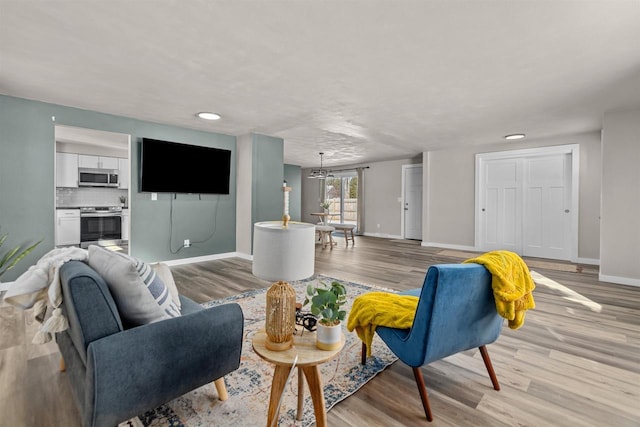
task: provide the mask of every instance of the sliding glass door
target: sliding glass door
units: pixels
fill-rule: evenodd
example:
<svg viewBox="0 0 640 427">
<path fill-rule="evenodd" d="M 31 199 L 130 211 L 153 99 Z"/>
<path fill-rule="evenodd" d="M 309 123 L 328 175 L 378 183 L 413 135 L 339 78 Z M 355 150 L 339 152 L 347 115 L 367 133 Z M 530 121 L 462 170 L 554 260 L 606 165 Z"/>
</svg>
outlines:
<svg viewBox="0 0 640 427">
<path fill-rule="evenodd" d="M 337 174 L 334 178 L 327 178 L 325 181 L 325 201 L 330 202 L 329 212 L 330 216 L 329 221 L 356 225 L 356 229 L 358 228 L 357 219 L 357 207 L 358 201 L 357 197 L 358 191 L 358 180 L 355 170 L 354 172 Z"/>
</svg>

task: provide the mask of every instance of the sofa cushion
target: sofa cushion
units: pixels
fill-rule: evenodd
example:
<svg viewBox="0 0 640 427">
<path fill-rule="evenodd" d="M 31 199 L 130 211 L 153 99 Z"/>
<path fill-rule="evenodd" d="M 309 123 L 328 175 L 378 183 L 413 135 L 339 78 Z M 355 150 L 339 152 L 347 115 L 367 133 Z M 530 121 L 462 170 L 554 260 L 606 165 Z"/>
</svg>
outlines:
<svg viewBox="0 0 640 427">
<path fill-rule="evenodd" d="M 168 288 L 172 296 L 173 300 L 176 304 L 179 310 L 181 311 L 181 302 L 179 297 L 179 293 L 172 274 L 170 269 L 168 265 L 163 263 L 156 263 L 151 265 L 155 272 L 158 276 Z"/>
<path fill-rule="evenodd" d="M 93 245 L 89 249 L 88 264 L 105 279 L 118 308 L 121 317 L 126 324 L 132 327 L 180 316 L 180 312 L 171 294 L 165 285 L 148 264 L 129 256 Z"/>
</svg>

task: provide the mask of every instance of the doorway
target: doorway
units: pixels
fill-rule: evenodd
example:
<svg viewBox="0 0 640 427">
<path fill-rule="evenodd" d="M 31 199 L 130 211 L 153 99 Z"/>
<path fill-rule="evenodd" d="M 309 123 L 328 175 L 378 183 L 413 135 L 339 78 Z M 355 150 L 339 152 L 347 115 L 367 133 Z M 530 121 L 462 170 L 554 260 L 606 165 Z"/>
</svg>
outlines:
<svg viewBox="0 0 640 427">
<path fill-rule="evenodd" d="M 112 250 L 129 253 L 130 243 L 130 175 L 131 141 L 130 135 L 98 130 L 61 125 L 55 125 L 55 144 L 54 187 L 56 212 L 55 217 L 55 246 L 75 246 L 86 247 L 91 244 L 96 244 Z"/>
<path fill-rule="evenodd" d="M 508 250 L 526 256 L 564 260 L 577 261 L 578 231 L 578 201 L 579 145 L 562 146 L 481 154 L 476 155 L 476 245 L 481 251 Z"/>
<path fill-rule="evenodd" d="M 325 201 L 329 202 L 329 222 L 335 222 L 356 225 L 356 232 L 358 228 L 357 219 L 358 197 L 358 182 L 357 173 L 349 171 L 337 174 L 332 178 L 325 179 Z"/>
<path fill-rule="evenodd" d="M 402 165 L 402 191 L 403 193 L 401 223 L 402 234 L 404 239 L 422 240 L 422 189 L 423 169 L 422 165 Z"/>
</svg>

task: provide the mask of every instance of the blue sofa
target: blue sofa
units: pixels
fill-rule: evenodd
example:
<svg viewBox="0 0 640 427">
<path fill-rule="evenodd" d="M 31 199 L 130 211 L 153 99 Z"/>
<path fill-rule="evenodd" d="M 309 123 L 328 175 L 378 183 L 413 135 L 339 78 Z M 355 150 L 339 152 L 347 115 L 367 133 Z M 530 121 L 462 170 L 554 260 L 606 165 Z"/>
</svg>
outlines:
<svg viewBox="0 0 640 427">
<path fill-rule="evenodd" d="M 236 303 L 205 309 L 181 294 L 182 316 L 128 329 L 124 328 L 114 300 L 104 280 L 84 262 L 72 261 L 61 266 L 60 274 L 63 296 L 63 312 L 69 322 L 69 329 L 55 335 L 62 356 L 84 427 L 111 427 L 154 408 L 204 384 L 217 380 L 216 385 L 224 384 L 223 376 L 239 368 L 243 334 L 243 313 Z"/>
</svg>

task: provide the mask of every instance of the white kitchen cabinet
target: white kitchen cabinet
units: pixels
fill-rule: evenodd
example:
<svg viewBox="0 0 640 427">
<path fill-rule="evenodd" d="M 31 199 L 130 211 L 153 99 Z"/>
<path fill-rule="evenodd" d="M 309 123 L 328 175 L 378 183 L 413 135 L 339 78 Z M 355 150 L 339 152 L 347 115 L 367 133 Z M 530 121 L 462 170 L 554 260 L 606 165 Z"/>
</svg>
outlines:
<svg viewBox="0 0 640 427">
<path fill-rule="evenodd" d="M 56 246 L 75 245 L 80 245 L 80 209 L 56 209 Z"/>
<path fill-rule="evenodd" d="M 91 168 L 112 169 L 117 170 L 119 166 L 118 158 L 114 157 L 97 156 L 91 155 L 87 155 L 80 154 L 78 157 L 78 166 L 82 168 Z"/>
<path fill-rule="evenodd" d="M 56 187 L 78 187 L 78 154 L 66 153 L 56 153 Z"/>
<path fill-rule="evenodd" d="M 121 235 L 121 239 L 127 241 L 129 240 L 129 223 L 130 225 L 129 216 L 129 210 L 127 209 L 122 209 L 122 222 Z"/>
<path fill-rule="evenodd" d="M 125 189 L 129 188 L 129 176 L 130 172 L 129 167 L 129 160 L 126 158 L 118 158 L 118 162 L 119 176 L 118 175 L 119 183 L 119 189 Z"/>
</svg>

